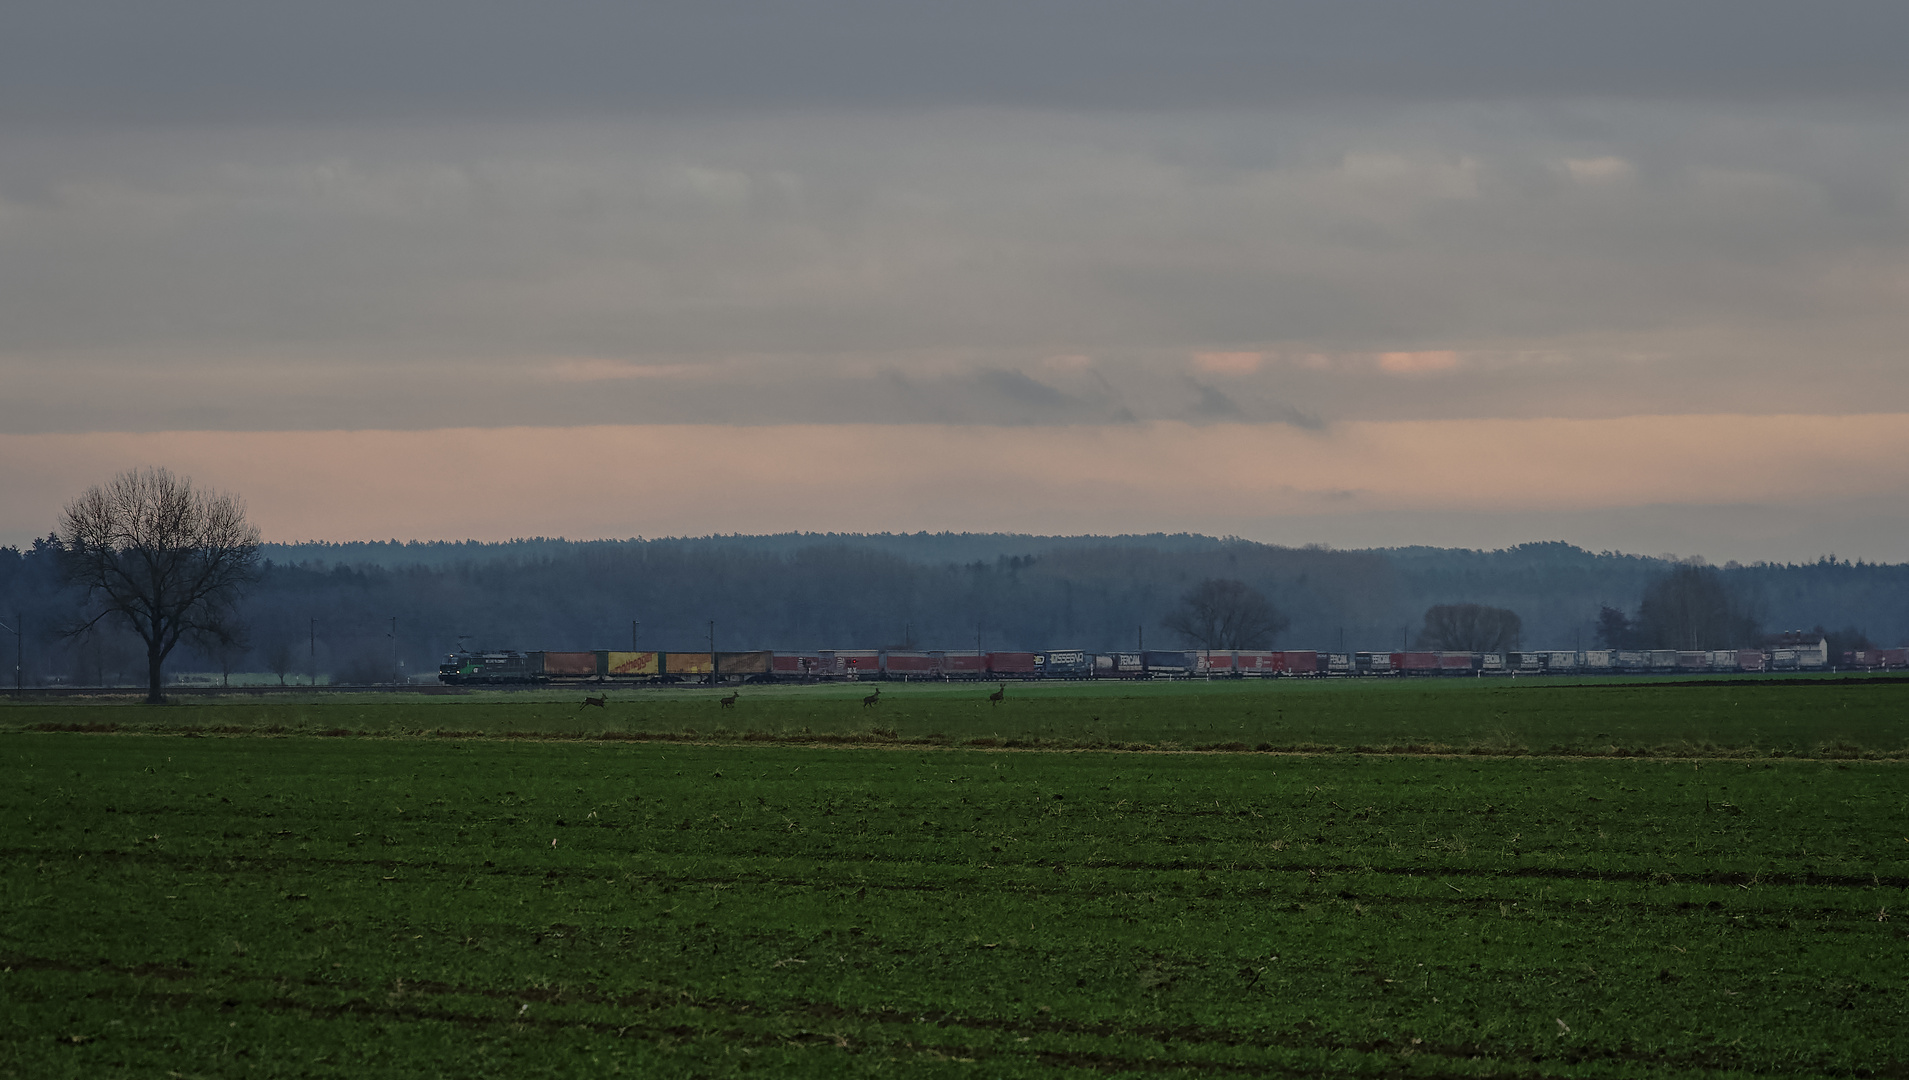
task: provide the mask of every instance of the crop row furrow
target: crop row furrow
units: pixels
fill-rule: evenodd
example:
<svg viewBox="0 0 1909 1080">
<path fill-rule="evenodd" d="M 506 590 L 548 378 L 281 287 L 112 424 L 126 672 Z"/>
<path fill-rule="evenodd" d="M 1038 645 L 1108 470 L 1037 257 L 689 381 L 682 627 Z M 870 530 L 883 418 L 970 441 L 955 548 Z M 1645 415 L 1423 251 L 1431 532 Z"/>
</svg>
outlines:
<svg viewBox="0 0 1909 1080">
<path fill-rule="evenodd" d="M 437 1022 L 468 1029 L 585 1031 L 618 1037 L 690 1039 L 711 1037 L 746 1046 L 802 1045 L 856 1052 L 904 1047 L 971 1059 L 1021 1056 L 1046 1063 L 1108 1071 L 1170 1071 L 1364 1077 L 1393 1073 L 1400 1054 L 1497 1065 L 1495 1076 L 1507 1065 L 1531 1066 L 1561 1059 L 1573 1064 L 1598 1061 L 1627 1062 L 1645 1071 L 1729 1070 L 1751 1075 L 1788 1075 L 1790 1068 L 1766 1068 L 1722 1046 L 1681 1052 L 1581 1045 L 1558 1050 L 1412 1037 L 1364 1039 L 1342 1036 L 1307 1020 L 1285 1030 L 1245 1032 L 1193 1024 L 1145 1024 L 970 1016 L 876 1008 L 847 1008 L 831 1002 L 795 999 L 766 1002 L 663 989 L 609 994 L 572 990 L 480 987 L 408 980 L 373 987 L 358 981 L 322 982 L 266 974 L 198 973 L 152 965 L 81 964 L 40 957 L 14 957 L 5 966 L 26 970 L 155 977 L 181 982 L 212 978 L 217 986 L 155 994 L 143 987 L 96 988 L 87 997 L 161 1003 L 172 1009 L 208 1008 L 221 1013 L 247 1008 L 327 1019 Z M 1253 1054 L 1247 1061 L 1015 1044 L 984 1046 L 921 1042 L 928 1030 L 949 1028 L 1000 1035 L 1025 1041 L 1081 1038 L 1125 1044 L 1221 1048 Z M 1294 1052 L 1371 1056 L 1375 1060 L 1336 1069 L 1288 1066 L 1259 1055 Z M 709 1015 L 715 1023 L 585 1015 L 593 1007 L 654 1013 L 665 1010 Z M 775 1030 L 799 1018 L 803 1022 L 851 1023 L 856 1035 Z M 519 1008 L 485 1013 L 417 999 L 493 999 Z M 283 993 L 289 983 L 349 996 L 343 1000 L 318 1001 Z M 280 991 L 266 997 L 240 997 L 247 983 Z M 1416 1068 L 1412 1075 L 1441 1075 Z"/>
<path fill-rule="evenodd" d="M 1102 857 L 1066 858 L 1066 852 L 998 864 L 921 849 L 898 853 L 858 852 L 853 865 L 991 871 L 995 874 L 1057 871 L 1094 875 L 1108 872 L 1157 873 L 1180 872 L 1329 875 L 1372 875 L 1410 879 L 1507 880 L 1542 880 L 1679 885 L 1901 890 L 1909 887 L 1909 874 L 1862 874 L 1778 869 L 1669 871 L 1658 868 L 1607 868 L 1442 864 L 1404 864 L 1208 859 L 1109 859 Z M 303 870 L 347 868 L 388 873 L 402 870 L 468 877 L 524 877 L 552 881 L 601 879 L 604 868 L 555 865 L 494 865 L 494 860 L 472 861 L 391 858 L 365 859 L 303 855 L 270 855 L 38 846 L 0 848 L 0 861 L 25 859 L 171 865 L 178 873 L 293 873 Z M 616 871 L 622 880 L 683 883 L 740 882 L 792 886 L 811 884 L 810 878 L 743 871 L 700 875 L 623 868 Z M 891 890 L 937 890 L 985 885 L 985 877 L 926 882 L 884 881 L 879 887 Z M 625 857 L 656 861 L 693 852 L 628 852 Z M 1080 890 L 1047 884 L 1035 890 L 1062 894 Z"/>
</svg>

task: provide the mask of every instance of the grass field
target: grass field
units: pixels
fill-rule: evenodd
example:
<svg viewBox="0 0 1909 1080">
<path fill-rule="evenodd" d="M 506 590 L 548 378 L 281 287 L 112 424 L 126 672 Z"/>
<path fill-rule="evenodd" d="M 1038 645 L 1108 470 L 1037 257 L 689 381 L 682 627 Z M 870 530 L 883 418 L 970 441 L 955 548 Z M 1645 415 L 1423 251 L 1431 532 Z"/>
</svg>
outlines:
<svg viewBox="0 0 1909 1080">
<path fill-rule="evenodd" d="M 569 694 L 203 703 L 148 709 L 105 702 L 0 706 L 0 800 L 4 800 L 0 1074 L 20 1076 L 1033 1075 L 1909 1075 L 1909 762 L 1909 685 L 1514 686 L 1465 684 L 1010 687 L 1009 704 L 991 709 L 973 688 L 891 688 L 874 711 L 838 688 L 750 692 L 728 713 L 697 692 L 635 695 L 584 715 Z M 975 740 L 1053 745 L 1308 745 L 1322 753 L 1030 752 L 971 746 Z M 828 735 L 872 742 L 806 746 Z"/>
</svg>

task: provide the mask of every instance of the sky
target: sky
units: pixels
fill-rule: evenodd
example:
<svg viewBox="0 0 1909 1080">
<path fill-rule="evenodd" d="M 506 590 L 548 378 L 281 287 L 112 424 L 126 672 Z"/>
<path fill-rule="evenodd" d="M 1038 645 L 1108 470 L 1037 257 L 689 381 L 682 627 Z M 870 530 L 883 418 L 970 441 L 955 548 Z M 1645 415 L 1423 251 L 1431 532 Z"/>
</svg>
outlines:
<svg viewBox="0 0 1909 1080">
<path fill-rule="evenodd" d="M 415 0 L 288 5 L 13 0 L 0 15 L 0 544 L 47 533 L 68 498 L 126 468 L 159 464 L 244 496 L 268 540 L 583 538 L 789 531 L 1205 532 L 1287 544 L 1500 546 L 1533 540 L 1741 562 L 1839 557 L 1909 562 L 1909 144 L 1909 5 L 1835 0 L 1132 2 L 1125 0 L 612 3 Z"/>
</svg>

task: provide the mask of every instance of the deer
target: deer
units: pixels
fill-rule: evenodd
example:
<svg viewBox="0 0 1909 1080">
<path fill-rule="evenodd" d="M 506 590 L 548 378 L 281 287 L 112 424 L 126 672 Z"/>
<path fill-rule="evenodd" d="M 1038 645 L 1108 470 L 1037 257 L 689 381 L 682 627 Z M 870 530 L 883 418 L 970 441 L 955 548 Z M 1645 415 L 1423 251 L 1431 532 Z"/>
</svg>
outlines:
<svg viewBox="0 0 1909 1080">
<path fill-rule="evenodd" d="M 734 691 L 729 695 L 719 699 L 719 707 L 726 709 L 733 707 L 738 699 L 739 695 L 739 691 Z"/>
<path fill-rule="evenodd" d="M 988 696 L 992 707 L 1001 703 L 1005 700 L 1005 685 L 1003 682 L 996 691 Z"/>
<path fill-rule="evenodd" d="M 585 697 L 579 707 L 580 712 L 584 707 L 595 706 L 601 708 L 607 708 L 607 695 L 597 695 L 599 696 Z"/>
<path fill-rule="evenodd" d="M 880 688 L 878 687 L 874 692 L 866 696 L 862 700 L 862 707 L 867 708 L 876 706 L 879 702 Z"/>
</svg>

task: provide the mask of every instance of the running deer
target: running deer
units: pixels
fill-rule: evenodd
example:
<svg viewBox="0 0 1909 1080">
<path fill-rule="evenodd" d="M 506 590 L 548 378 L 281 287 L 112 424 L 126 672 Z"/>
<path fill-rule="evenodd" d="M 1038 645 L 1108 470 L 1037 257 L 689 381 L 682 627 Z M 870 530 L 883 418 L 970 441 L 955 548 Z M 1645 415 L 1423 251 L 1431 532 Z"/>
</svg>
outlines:
<svg viewBox="0 0 1909 1080">
<path fill-rule="evenodd" d="M 879 696 L 881 691 L 878 687 L 874 692 L 866 696 L 862 700 L 862 707 L 867 708 L 878 705 Z"/>
<path fill-rule="evenodd" d="M 729 695 L 719 699 L 719 703 L 720 707 L 725 709 L 733 707 L 738 699 L 739 695 L 739 691 L 734 691 Z"/>
<path fill-rule="evenodd" d="M 607 694 L 585 698 L 579 707 L 580 711 L 585 707 L 594 706 L 602 708 L 607 708 Z"/>
<path fill-rule="evenodd" d="M 997 691 L 989 695 L 990 705 L 997 705 L 1003 702 L 1005 698 L 1005 684 L 1002 683 Z"/>
</svg>

